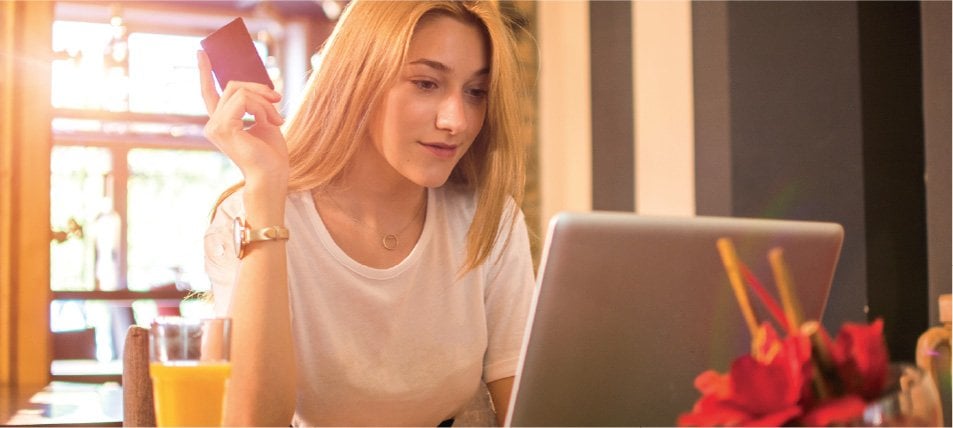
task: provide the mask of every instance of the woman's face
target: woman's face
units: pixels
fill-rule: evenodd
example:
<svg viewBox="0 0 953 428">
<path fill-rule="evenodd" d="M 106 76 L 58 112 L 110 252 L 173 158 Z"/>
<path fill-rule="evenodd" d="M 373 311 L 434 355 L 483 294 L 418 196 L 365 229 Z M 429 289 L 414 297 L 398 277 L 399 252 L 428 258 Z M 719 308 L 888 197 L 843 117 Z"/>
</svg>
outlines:
<svg viewBox="0 0 953 428">
<path fill-rule="evenodd" d="M 479 27 L 445 16 L 437 15 L 423 20 L 419 23 L 410 44 L 408 55 L 395 84 L 390 88 L 370 130 L 372 144 L 390 166 L 406 179 L 420 186 L 439 187 L 445 183 L 454 167 L 470 147 L 483 125 L 487 109 L 487 90 L 489 83 L 489 68 L 486 41 Z"/>
</svg>

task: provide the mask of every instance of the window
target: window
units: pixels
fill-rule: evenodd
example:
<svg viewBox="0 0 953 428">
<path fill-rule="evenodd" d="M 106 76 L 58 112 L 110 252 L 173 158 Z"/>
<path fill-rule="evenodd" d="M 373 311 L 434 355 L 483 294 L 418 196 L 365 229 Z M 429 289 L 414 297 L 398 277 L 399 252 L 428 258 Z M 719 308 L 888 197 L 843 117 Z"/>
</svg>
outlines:
<svg viewBox="0 0 953 428">
<path fill-rule="evenodd" d="M 182 299 L 210 288 L 205 272 L 202 239 L 214 201 L 223 190 L 241 179 L 238 169 L 201 136 L 206 113 L 198 86 L 195 53 L 204 30 L 166 28 L 162 31 L 131 31 L 117 10 L 108 22 L 89 22 L 79 19 L 58 19 L 53 26 L 52 96 L 54 145 L 51 156 L 51 223 L 57 231 L 51 244 L 51 329 L 53 334 L 54 362 L 51 371 L 54 379 L 116 379 L 121 372 L 120 355 L 126 328 L 134 322 L 145 326 L 158 314 L 208 315 L 212 309 L 203 299 Z M 280 83 L 274 59 L 269 59 L 269 73 Z M 268 59 L 268 46 L 258 42 L 259 52 Z"/>
</svg>

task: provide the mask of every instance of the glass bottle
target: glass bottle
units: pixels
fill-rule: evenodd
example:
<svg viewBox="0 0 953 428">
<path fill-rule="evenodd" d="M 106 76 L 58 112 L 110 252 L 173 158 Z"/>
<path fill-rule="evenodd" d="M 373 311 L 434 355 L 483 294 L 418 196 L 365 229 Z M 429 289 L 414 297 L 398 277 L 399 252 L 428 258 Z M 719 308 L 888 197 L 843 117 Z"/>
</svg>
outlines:
<svg viewBox="0 0 953 428">
<path fill-rule="evenodd" d="M 916 356 L 917 365 L 929 373 L 936 382 L 940 395 L 943 410 L 944 426 L 951 426 L 951 298 L 951 294 L 944 294 L 939 297 L 940 318 L 941 324 L 930 328 L 920 336 L 917 343 Z"/>
</svg>

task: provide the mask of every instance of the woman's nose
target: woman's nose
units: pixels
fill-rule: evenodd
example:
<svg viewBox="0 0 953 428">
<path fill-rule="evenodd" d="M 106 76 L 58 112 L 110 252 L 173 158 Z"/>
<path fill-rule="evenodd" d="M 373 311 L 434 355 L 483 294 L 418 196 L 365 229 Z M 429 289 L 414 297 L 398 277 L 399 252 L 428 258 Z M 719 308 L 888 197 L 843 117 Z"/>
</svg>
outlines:
<svg viewBox="0 0 953 428">
<path fill-rule="evenodd" d="M 455 94 L 447 97 L 441 102 L 437 112 L 436 123 L 437 128 L 443 130 L 448 131 L 451 135 L 455 135 L 465 131 L 467 125 L 464 102 L 461 95 Z"/>
</svg>

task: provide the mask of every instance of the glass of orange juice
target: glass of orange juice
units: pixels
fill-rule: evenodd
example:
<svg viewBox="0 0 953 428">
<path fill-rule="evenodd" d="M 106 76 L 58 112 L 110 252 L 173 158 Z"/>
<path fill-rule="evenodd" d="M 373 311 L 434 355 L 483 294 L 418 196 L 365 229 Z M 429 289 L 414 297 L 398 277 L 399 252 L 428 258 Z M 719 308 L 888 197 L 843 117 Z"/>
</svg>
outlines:
<svg viewBox="0 0 953 428">
<path fill-rule="evenodd" d="M 152 323 L 150 331 L 150 373 L 152 380 L 156 418 L 158 427 L 187 426 L 221 426 L 224 401 L 228 379 L 231 371 L 230 352 L 231 320 L 227 318 L 198 319 L 179 317 L 157 317 Z"/>
</svg>

